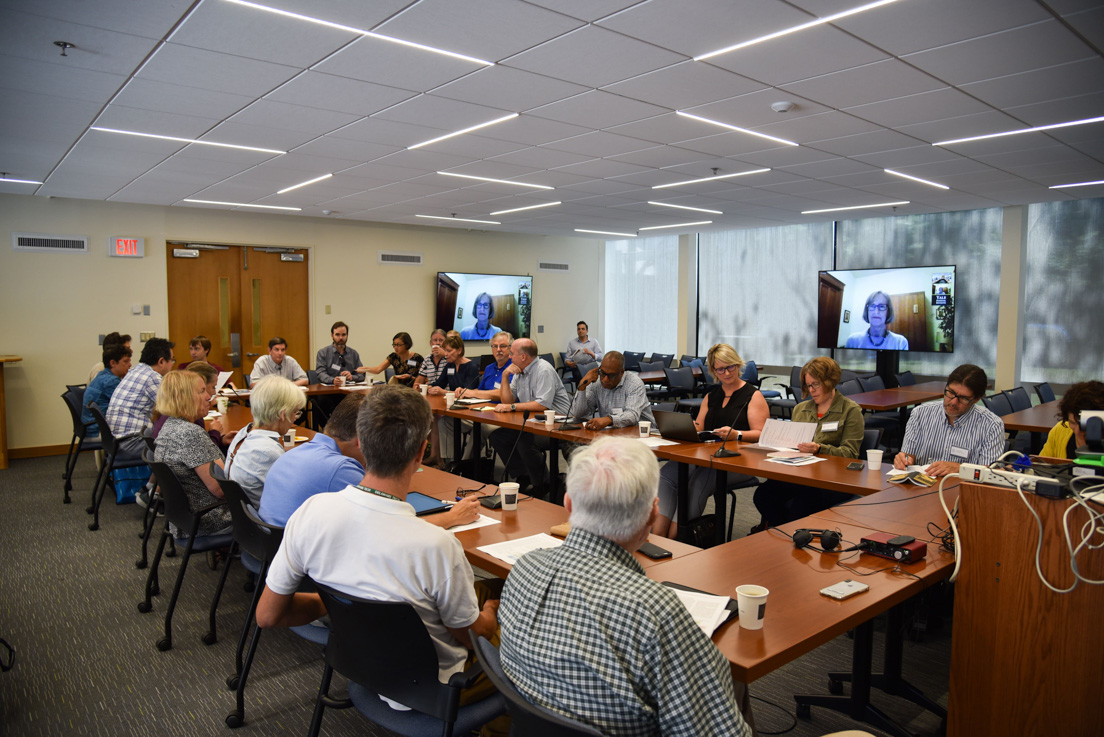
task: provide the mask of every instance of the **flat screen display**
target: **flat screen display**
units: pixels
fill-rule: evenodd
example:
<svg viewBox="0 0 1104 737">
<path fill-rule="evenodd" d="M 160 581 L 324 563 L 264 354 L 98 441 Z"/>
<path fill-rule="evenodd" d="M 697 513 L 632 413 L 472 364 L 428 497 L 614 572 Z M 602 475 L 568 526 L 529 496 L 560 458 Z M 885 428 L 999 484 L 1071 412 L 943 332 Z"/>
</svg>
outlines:
<svg viewBox="0 0 1104 737">
<path fill-rule="evenodd" d="M 515 337 L 530 337 L 533 280 L 531 276 L 484 274 L 452 272 L 437 272 L 436 326 L 445 330 L 458 330 L 465 341 L 488 341 L 499 331 L 508 331 Z"/>
<path fill-rule="evenodd" d="M 955 265 L 820 271 L 818 298 L 818 347 L 925 352 L 954 352 L 955 283 Z"/>
</svg>

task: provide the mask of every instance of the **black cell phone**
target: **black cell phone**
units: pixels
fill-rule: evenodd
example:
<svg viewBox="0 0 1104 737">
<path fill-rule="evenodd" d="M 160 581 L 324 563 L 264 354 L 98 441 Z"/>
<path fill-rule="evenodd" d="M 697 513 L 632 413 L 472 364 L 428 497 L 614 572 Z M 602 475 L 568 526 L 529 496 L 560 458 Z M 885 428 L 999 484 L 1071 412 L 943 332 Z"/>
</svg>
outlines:
<svg viewBox="0 0 1104 737">
<path fill-rule="evenodd" d="M 864 468 L 864 464 L 861 462 L 855 461 L 857 462 L 852 462 L 847 465 L 847 470 L 861 470 Z"/>
<path fill-rule="evenodd" d="M 652 559 L 663 559 L 673 557 L 671 552 L 649 542 L 645 542 L 638 548 L 639 552 Z"/>
</svg>

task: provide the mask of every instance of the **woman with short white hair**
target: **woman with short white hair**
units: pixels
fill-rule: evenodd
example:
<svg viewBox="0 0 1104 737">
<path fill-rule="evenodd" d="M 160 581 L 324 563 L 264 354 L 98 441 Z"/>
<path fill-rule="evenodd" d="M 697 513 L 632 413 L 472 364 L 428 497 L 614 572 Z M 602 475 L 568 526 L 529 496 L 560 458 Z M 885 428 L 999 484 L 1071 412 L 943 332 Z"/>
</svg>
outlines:
<svg viewBox="0 0 1104 737">
<path fill-rule="evenodd" d="M 228 450 L 226 465 L 229 478 L 239 484 L 254 507 L 259 507 L 265 480 L 270 467 L 284 452 L 282 437 L 292 427 L 306 405 L 305 395 L 292 381 L 277 375 L 270 375 L 260 379 L 252 385 L 249 399 L 253 421 L 239 432 Z"/>
</svg>

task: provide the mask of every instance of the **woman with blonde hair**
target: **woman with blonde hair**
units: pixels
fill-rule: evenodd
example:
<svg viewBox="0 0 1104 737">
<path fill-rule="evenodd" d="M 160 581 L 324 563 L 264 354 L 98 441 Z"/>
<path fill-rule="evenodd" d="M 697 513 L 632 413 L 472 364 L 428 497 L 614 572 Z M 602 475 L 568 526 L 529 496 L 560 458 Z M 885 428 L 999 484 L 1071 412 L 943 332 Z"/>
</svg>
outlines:
<svg viewBox="0 0 1104 737">
<path fill-rule="evenodd" d="M 764 398 L 754 385 L 744 381 L 741 376 L 745 362 L 731 345 L 721 343 L 713 346 L 707 354 L 707 367 L 718 382 L 705 397 L 693 422 L 699 431 L 711 431 L 720 438 L 745 442 L 756 442 L 769 415 L 769 408 Z M 652 529 L 654 534 L 675 538 L 679 522 L 676 517 L 678 490 L 678 468 L 676 463 L 668 462 L 661 470 L 659 492 L 659 513 Z M 704 467 L 692 466 L 689 470 L 689 515 L 691 520 L 701 516 L 709 497 L 715 488 L 715 471 Z M 749 477 L 729 472 L 727 480 L 730 484 Z"/>
<path fill-rule="evenodd" d="M 239 432 L 227 453 L 226 467 L 229 478 L 239 484 L 253 506 L 259 508 L 265 480 L 270 467 L 284 452 L 282 438 L 293 426 L 307 404 L 305 395 L 292 381 L 280 376 L 270 374 L 252 385 L 250 396 L 250 404 L 253 421 Z"/>
</svg>

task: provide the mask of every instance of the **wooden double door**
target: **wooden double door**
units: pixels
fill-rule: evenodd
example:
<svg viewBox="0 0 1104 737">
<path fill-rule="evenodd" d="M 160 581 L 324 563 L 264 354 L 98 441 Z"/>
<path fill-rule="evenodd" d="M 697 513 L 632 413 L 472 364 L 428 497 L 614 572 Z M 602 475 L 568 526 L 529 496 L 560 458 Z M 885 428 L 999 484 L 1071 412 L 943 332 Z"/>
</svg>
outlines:
<svg viewBox="0 0 1104 737">
<path fill-rule="evenodd" d="M 188 342 L 199 334 L 211 339 L 210 361 L 233 373 L 232 382 L 243 388 L 243 377 L 251 372 L 255 359 L 268 353 L 268 341 L 277 335 L 287 340 L 288 352 L 306 370 L 313 368 L 314 353 L 311 349 L 309 329 L 309 301 L 308 254 L 306 250 L 289 251 L 249 246 L 206 246 L 198 249 L 189 244 L 168 242 L 166 246 L 169 332 L 177 362 L 188 362 Z"/>
</svg>

